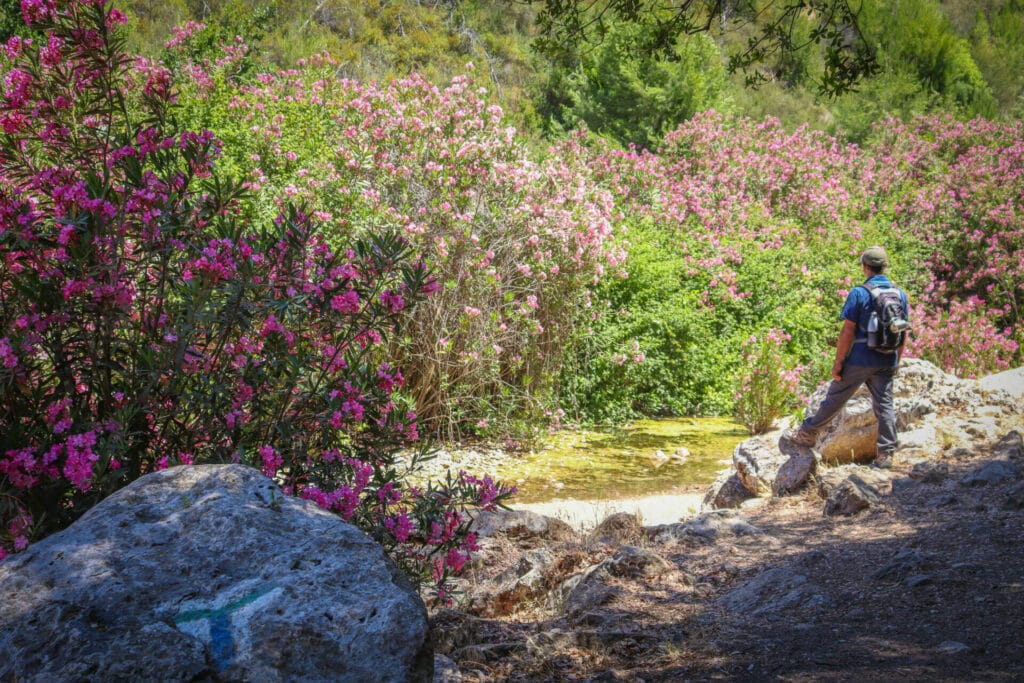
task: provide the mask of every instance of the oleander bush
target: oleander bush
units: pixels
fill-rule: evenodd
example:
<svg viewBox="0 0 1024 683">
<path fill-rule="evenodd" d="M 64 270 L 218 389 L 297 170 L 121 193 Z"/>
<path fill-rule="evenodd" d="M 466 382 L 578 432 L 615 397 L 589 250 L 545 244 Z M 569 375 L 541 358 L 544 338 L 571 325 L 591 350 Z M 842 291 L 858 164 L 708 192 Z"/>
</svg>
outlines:
<svg viewBox="0 0 1024 683">
<path fill-rule="evenodd" d="M 474 85 L 471 68 L 442 89 L 415 75 L 380 85 L 335 78 L 335 61 L 328 55 L 315 55 L 292 70 L 261 74 L 250 82 L 237 77 L 236 63 L 245 60 L 245 45 L 236 45 L 221 59 L 183 65 L 191 82 L 183 114 L 196 125 L 209 126 L 225 144 L 227 164 L 259 198 L 254 207 L 260 214 L 273 210 L 279 196 L 307 202 L 321 216 L 340 217 L 331 227 L 341 235 L 357 235 L 368 227 L 396 229 L 421 254 L 437 277 L 439 290 L 415 310 L 401 344 L 391 350 L 405 370 L 407 392 L 415 398 L 421 429 L 444 438 L 506 435 L 528 420 L 539 421 L 555 414 L 552 381 L 561 362 L 561 349 L 587 314 L 590 286 L 624 257 L 613 233 L 611 194 L 594 181 L 579 137 L 569 138 L 543 155 L 532 154 L 523 136 L 505 121 L 504 112 Z M 175 36 L 175 47 L 186 49 L 193 35 L 185 28 Z"/>
<path fill-rule="evenodd" d="M 0 108 L 0 311 L 0 553 L 23 549 L 31 538 L 63 528 L 105 496 L 146 473 L 176 465 L 238 461 L 259 468 L 291 494 L 309 498 L 359 525 L 383 544 L 416 581 L 429 581 L 443 600 L 476 544 L 464 508 L 499 504 L 509 493 L 489 480 L 461 474 L 419 489 L 407 483 L 423 454 L 406 460 L 395 453 L 418 440 L 416 412 L 402 389 L 406 380 L 389 353 L 416 307 L 441 287 L 408 239 L 390 227 L 370 224 L 355 234 L 330 228 L 344 218 L 318 214 L 298 203 L 281 202 L 272 220 L 251 221 L 250 192 L 219 172 L 220 143 L 210 131 L 192 132 L 175 126 L 173 75 L 165 68 L 124 53 L 117 27 L 125 17 L 102 0 L 23 2 L 27 19 L 46 36 L 36 44 L 14 37 L 4 52 L 5 89 Z"/>
</svg>

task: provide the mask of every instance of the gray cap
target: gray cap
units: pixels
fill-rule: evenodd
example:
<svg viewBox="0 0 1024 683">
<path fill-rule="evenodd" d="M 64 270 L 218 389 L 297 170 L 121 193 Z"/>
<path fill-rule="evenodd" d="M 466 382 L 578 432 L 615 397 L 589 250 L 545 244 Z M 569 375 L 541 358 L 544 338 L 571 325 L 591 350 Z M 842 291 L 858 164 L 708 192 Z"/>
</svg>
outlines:
<svg viewBox="0 0 1024 683">
<path fill-rule="evenodd" d="M 888 266 L 888 257 L 884 248 L 880 246 L 871 246 L 861 255 L 861 263 L 876 269 Z"/>
</svg>

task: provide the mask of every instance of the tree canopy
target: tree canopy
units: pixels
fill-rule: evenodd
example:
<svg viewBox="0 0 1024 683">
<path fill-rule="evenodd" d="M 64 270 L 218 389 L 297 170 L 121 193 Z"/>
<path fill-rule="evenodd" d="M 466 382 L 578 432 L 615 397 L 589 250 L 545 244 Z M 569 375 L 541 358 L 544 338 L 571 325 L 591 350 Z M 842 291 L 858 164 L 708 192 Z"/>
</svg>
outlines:
<svg viewBox="0 0 1024 683">
<path fill-rule="evenodd" d="M 592 46 L 602 43 L 615 24 L 635 24 L 643 28 L 638 34 L 644 37 L 632 46 L 640 54 L 677 57 L 678 38 L 683 34 L 705 33 L 714 30 L 729 31 L 750 25 L 756 27 L 743 48 L 729 55 L 728 66 L 730 72 L 743 71 L 748 85 L 755 85 L 768 78 L 757 67 L 770 59 L 794 53 L 814 44 L 820 45 L 823 52 L 822 69 L 815 81 L 820 94 L 834 96 L 855 89 L 858 82 L 880 70 L 874 49 L 864 38 L 860 28 L 861 3 L 854 0 L 667 0 L 531 0 L 541 7 L 537 20 L 540 33 L 535 45 L 545 54 L 556 55 L 581 44 Z M 799 30 L 808 19 L 812 25 L 810 31 Z"/>
</svg>

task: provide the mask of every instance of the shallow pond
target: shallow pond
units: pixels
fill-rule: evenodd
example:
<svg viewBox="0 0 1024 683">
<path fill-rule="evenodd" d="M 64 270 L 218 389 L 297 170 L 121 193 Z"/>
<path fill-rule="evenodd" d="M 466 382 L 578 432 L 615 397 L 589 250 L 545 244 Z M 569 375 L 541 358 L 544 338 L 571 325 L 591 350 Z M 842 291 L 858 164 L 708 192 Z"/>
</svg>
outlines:
<svg viewBox="0 0 1024 683">
<path fill-rule="evenodd" d="M 639 421 L 622 428 L 594 431 L 581 430 L 561 432 L 554 435 L 541 448 L 504 463 L 495 474 L 502 482 L 517 485 L 519 492 L 515 499 L 516 503 L 537 503 L 558 499 L 607 500 L 692 492 L 710 484 L 718 472 L 729 464 L 734 446 L 749 436 L 744 428 L 728 418 L 677 418 Z"/>
</svg>

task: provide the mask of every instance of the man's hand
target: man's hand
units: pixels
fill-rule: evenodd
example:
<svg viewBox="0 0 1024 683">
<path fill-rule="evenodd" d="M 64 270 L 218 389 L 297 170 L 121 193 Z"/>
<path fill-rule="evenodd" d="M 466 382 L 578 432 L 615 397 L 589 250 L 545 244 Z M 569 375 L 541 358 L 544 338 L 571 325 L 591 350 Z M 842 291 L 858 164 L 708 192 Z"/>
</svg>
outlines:
<svg viewBox="0 0 1024 683">
<path fill-rule="evenodd" d="M 842 380 L 842 373 L 843 365 L 842 361 L 837 360 L 832 367 L 831 373 L 834 380 L 838 382 Z"/>
</svg>

